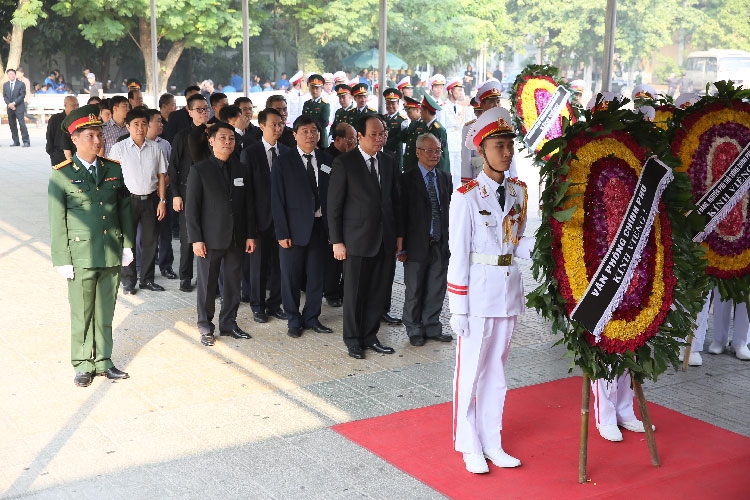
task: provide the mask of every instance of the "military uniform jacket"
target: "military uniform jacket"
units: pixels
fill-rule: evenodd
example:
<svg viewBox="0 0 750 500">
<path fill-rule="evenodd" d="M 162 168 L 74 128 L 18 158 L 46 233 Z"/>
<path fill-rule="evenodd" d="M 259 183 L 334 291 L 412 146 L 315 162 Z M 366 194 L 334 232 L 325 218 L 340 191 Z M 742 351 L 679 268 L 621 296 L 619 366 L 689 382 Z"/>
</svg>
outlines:
<svg viewBox="0 0 750 500">
<path fill-rule="evenodd" d="M 478 317 L 512 317 L 524 312 L 525 302 L 521 275 L 515 257 L 529 258 L 534 242 L 534 238 L 523 237 L 526 221 L 527 192 L 525 184 L 517 179 L 505 177 L 505 206 L 501 208 L 494 192 L 498 185 L 483 172 L 476 179 L 458 188 L 451 199 L 449 221 L 449 241 L 450 255 L 447 278 L 450 310 L 454 314 L 465 314 Z M 472 254 L 479 254 L 488 256 L 513 255 L 511 264 L 502 266 L 472 262 Z"/>
<path fill-rule="evenodd" d="M 384 147 L 387 152 L 391 152 L 394 156 L 399 166 L 401 165 L 403 153 L 403 148 L 401 139 L 402 123 L 407 119 L 401 112 L 397 112 L 392 116 L 385 116 L 385 120 L 388 128 L 388 138 Z"/>
<path fill-rule="evenodd" d="M 333 122 L 330 129 L 332 133 L 338 124 L 343 123 L 347 123 L 351 124 L 351 116 L 350 111 L 355 108 L 355 104 L 352 101 L 347 108 L 340 108 L 336 110 Z"/>
<path fill-rule="evenodd" d="M 328 146 L 328 126 L 330 118 L 330 106 L 322 97 L 317 100 L 309 100 L 304 102 L 302 109 L 302 115 L 310 116 L 315 121 L 319 128 L 320 132 L 320 139 L 318 144 L 320 148 L 324 148 Z"/>
<path fill-rule="evenodd" d="M 440 142 L 442 151 L 440 160 L 436 167 L 436 168 L 450 173 L 450 168 L 449 151 L 447 139 L 447 134 L 446 130 L 436 118 L 429 125 L 426 131 L 436 137 Z"/>
<path fill-rule="evenodd" d="M 377 114 L 376 110 L 368 106 L 367 106 L 361 111 L 358 110 L 355 105 L 348 113 L 348 123 L 349 123 L 356 128 L 356 126 L 361 117 L 368 115 L 372 115 Z"/>
<path fill-rule="evenodd" d="M 424 122 L 420 120 L 415 120 L 410 123 L 409 127 L 401 132 L 401 139 L 405 144 L 405 150 L 403 156 L 403 173 L 417 167 L 418 163 L 418 160 L 416 156 L 416 141 L 418 137 L 426 132 L 426 127 Z"/>
<path fill-rule="evenodd" d="M 124 184 L 120 164 L 113 160 L 97 157 L 97 176 L 94 180 L 90 173 L 75 155 L 72 160 L 67 160 L 53 167 L 48 186 L 48 208 L 51 236 L 51 253 L 53 266 L 71 265 L 82 268 L 103 268 L 120 266 L 123 248 L 131 248 L 135 245 L 129 194 Z"/>
</svg>

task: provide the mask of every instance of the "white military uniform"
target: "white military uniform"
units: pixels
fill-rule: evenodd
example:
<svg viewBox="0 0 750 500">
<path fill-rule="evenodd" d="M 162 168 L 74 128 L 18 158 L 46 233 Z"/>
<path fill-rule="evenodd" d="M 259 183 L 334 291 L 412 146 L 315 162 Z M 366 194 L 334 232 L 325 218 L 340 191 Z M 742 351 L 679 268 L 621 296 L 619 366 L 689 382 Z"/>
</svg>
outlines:
<svg viewBox="0 0 750 500">
<path fill-rule="evenodd" d="M 453 422 L 454 444 L 456 450 L 463 453 L 481 454 L 485 449 L 502 449 L 500 434 L 505 396 L 507 389 L 504 369 L 517 316 L 526 309 L 521 275 L 515 257 L 530 258 L 534 243 L 534 238 L 523 237 L 526 221 L 527 194 L 525 185 L 516 179 L 505 178 L 505 205 L 501 208 L 496 196 L 497 183 L 482 172 L 476 179 L 460 187 L 452 197 L 449 222 L 450 231 L 449 244 L 451 254 L 447 274 L 450 310 L 453 315 L 468 315 L 468 330 L 458 339 L 456 368 L 454 379 Z"/>
<path fill-rule="evenodd" d="M 636 421 L 637 419 L 634 412 L 634 391 L 631 386 L 631 377 L 628 371 L 621 377 L 617 377 L 611 382 L 604 379 L 596 379 L 591 381 L 591 385 L 594 398 L 595 419 L 597 427 L 601 425 L 616 425 L 620 423 Z"/>
<path fill-rule="evenodd" d="M 462 184 L 461 180 L 462 174 L 461 162 L 462 148 L 466 137 L 462 133 L 463 126 L 468 117 L 473 117 L 473 109 L 469 106 L 459 103 L 449 101 L 442 105 L 443 111 L 443 117 L 444 121 L 440 121 L 446 130 L 451 175 L 454 189 L 458 188 Z"/>
<path fill-rule="evenodd" d="M 466 137 L 471 127 L 476 121 L 475 119 L 465 123 L 461 132 L 461 183 L 465 183 L 477 177 L 483 169 L 484 161 L 477 151 L 471 150 L 466 147 Z M 514 155 L 509 169 L 505 175 L 511 178 L 518 177 L 516 161 L 516 156 Z M 449 151 L 453 151 L 451 148 Z"/>
</svg>

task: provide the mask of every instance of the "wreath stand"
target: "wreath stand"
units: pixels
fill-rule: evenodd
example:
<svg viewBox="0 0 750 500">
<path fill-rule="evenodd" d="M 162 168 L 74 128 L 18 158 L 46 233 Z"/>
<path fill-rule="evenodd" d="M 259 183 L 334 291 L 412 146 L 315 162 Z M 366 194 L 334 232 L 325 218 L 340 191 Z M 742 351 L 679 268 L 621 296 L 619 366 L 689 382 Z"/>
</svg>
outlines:
<svg viewBox="0 0 750 500">
<path fill-rule="evenodd" d="M 579 483 L 583 484 L 587 481 L 586 477 L 587 473 L 587 453 L 588 437 L 590 402 L 590 379 L 588 375 L 583 374 L 582 393 L 581 424 L 579 458 Z M 641 384 L 635 380 L 631 378 L 636 399 L 638 403 L 645 431 L 652 465 L 660 467 L 660 460 L 652 426 Z"/>
</svg>

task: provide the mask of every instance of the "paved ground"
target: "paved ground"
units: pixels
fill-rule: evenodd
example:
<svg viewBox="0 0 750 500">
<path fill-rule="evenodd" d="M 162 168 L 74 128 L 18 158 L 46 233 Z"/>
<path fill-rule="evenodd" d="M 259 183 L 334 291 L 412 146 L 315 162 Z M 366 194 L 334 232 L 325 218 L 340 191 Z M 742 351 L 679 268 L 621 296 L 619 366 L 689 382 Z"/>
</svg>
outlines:
<svg viewBox="0 0 750 500">
<path fill-rule="evenodd" d="M 237 322 L 254 336 L 248 341 L 220 339 L 212 350 L 200 345 L 195 325 L 195 295 L 179 292 L 176 282 L 156 277 L 168 290 L 119 297 L 115 321 L 115 363 L 132 374 L 129 380 L 114 383 L 100 377 L 87 389 L 75 388 L 69 360 L 69 323 L 65 281 L 51 268 L 45 191 L 50 167 L 44 149 L 44 129 L 31 127 L 31 149 L 11 148 L 7 124 L 0 125 L 0 269 L 3 279 L 0 307 L 5 326 L 0 332 L 0 498 L 98 499 L 233 498 L 272 499 L 440 499 L 442 495 L 328 429 L 334 424 L 450 401 L 454 345 L 431 342 L 421 348 L 410 347 L 403 328 L 383 328 L 380 339 L 398 350 L 394 356 L 370 355 L 362 362 L 347 357 L 341 339 L 342 311 L 324 306 L 321 321 L 338 332 L 331 335 L 307 333 L 300 339 L 287 338 L 283 322 L 253 323 L 249 307 L 242 304 Z M 647 399 L 749 437 L 750 363 L 738 361 L 730 355 L 704 355 L 704 367 L 668 374 L 646 387 Z M 566 377 L 570 362 L 544 322 L 531 310 L 519 319 L 508 366 L 509 384 L 514 388 Z M 399 274 L 394 285 L 394 314 L 402 307 L 403 289 Z M 530 191 L 530 205 L 536 204 L 536 177 L 524 168 Z M 529 272 L 525 274 L 527 290 L 534 286 Z"/>
</svg>

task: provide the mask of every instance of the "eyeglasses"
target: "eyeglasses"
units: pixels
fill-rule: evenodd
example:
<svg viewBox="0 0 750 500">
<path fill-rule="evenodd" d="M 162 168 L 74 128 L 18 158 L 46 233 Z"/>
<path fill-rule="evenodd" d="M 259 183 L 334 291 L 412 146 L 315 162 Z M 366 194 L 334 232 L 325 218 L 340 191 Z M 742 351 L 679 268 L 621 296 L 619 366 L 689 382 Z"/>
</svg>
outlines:
<svg viewBox="0 0 750 500">
<path fill-rule="evenodd" d="M 207 113 L 209 109 L 208 107 L 195 107 L 197 108 L 192 108 L 193 111 L 196 111 L 200 113 Z"/>
<path fill-rule="evenodd" d="M 435 149 L 418 148 L 416 149 L 424 151 L 426 154 L 431 155 L 439 155 L 442 153 L 442 149 L 439 148 Z"/>
</svg>

